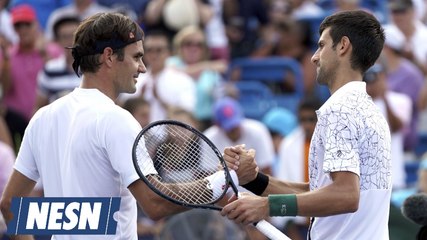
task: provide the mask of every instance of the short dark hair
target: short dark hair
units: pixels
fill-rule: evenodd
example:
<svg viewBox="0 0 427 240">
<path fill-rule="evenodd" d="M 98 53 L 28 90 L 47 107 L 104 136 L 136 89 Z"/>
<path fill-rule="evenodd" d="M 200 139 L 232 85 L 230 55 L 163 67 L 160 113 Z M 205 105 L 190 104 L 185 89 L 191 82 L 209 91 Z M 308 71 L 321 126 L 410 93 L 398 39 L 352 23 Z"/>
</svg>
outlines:
<svg viewBox="0 0 427 240">
<path fill-rule="evenodd" d="M 76 25 L 80 24 L 81 20 L 80 19 L 77 15 L 67 15 L 62 17 L 61 17 L 54 23 L 53 28 L 54 37 L 56 40 L 60 37 L 58 35 L 59 30 L 63 25 L 70 24 L 76 24 Z"/>
<path fill-rule="evenodd" d="M 372 14 L 362 10 L 357 10 L 353 11 L 345 11 L 339 12 L 325 18 L 321 24 L 319 30 L 320 35 L 325 29 L 330 27 L 330 35 L 333 41 L 333 47 L 335 48 L 339 41 L 345 36 L 349 38 L 353 48 L 351 59 L 351 67 L 355 70 L 359 70 L 362 74 L 374 64 L 378 58 L 382 50 L 385 39 L 384 31 L 379 22 Z"/>
<path fill-rule="evenodd" d="M 74 38 L 74 45 L 72 51 L 74 59 L 73 67 L 77 74 L 79 66 L 82 73 L 89 72 L 95 73 L 100 68 L 99 56 L 106 47 L 111 47 L 118 56 L 119 61 L 124 59 L 124 49 L 127 45 L 143 39 L 144 33 L 140 26 L 132 20 L 129 17 L 119 13 L 107 12 L 109 13 L 100 13 L 93 15 L 82 22 L 76 31 Z"/>
</svg>

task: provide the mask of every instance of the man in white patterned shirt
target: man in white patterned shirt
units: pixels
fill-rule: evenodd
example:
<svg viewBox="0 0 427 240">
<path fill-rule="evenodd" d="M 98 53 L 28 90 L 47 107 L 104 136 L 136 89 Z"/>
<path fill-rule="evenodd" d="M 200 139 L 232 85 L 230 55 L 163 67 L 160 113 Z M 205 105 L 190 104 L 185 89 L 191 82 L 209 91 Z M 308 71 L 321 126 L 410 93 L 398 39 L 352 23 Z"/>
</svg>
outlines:
<svg viewBox="0 0 427 240">
<path fill-rule="evenodd" d="M 384 43 L 384 32 L 376 18 L 365 11 L 349 11 L 337 13 L 326 18 L 320 26 L 320 37 L 317 50 L 311 60 L 317 67 L 317 80 L 320 84 L 327 85 L 332 95 L 317 112 L 318 121 L 311 142 L 309 154 L 309 183 L 284 182 L 257 172 L 255 161 L 239 161 L 236 153 L 244 153 L 242 148 L 226 148 L 225 157 L 230 167 L 237 170 L 239 181 L 244 187 L 261 196 L 245 195 L 224 207 L 222 214 L 239 223 L 252 223 L 271 216 L 308 216 L 312 218 L 308 239 L 332 239 L 336 240 L 345 239 L 388 239 L 388 225 L 389 205 L 392 185 L 391 176 L 390 132 L 387 122 L 366 92 L 366 86 L 362 79 L 364 72 L 376 62 Z"/>
</svg>

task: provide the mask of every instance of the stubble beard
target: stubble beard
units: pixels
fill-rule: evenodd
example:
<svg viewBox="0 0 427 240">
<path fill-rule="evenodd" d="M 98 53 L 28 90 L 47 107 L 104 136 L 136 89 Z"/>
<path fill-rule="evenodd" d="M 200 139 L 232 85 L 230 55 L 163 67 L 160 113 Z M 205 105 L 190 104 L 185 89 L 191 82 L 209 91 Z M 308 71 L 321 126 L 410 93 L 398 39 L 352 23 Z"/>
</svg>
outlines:
<svg viewBox="0 0 427 240">
<path fill-rule="evenodd" d="M 319 67 L 317 71 L 317 73 L 316 80 L 318 84 L 323 85 L 329 86 L 331 82 L 333 82 L 336 77 L 336 72 L 334 69 L 338 67 L 338 63 L 333 64 L 333 68 L 327 69 L 326 69 L 323 67 Z"/>
</svg>

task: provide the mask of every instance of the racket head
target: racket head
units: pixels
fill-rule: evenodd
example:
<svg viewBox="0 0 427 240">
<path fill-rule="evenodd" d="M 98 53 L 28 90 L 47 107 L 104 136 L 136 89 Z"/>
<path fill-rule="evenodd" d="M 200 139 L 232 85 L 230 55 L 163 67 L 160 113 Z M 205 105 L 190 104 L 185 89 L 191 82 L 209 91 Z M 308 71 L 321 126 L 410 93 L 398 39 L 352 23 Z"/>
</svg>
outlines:
<svg viewBox="0 0 427 240">
<path fill-rule="evenodd" d="M 231 180 L 231 177 L 221 153 L 211 141 L 199 131 L 190 125 L 178 121 L 170 120 L 160 120 L 152 123 L 143 128 L 136 138 L 132 151 L 132 155 L 134 166 L 139 176 L 146 184 L 149 188 L 162 197 L 172 202 L 183 206 L 197 208 L 206 208 L 220 210 L 221 208 L 214 205 L 225 195 L 230 184 L 235 192 L 237 192 L 237 188 Z M 216 174 L 219 178 L 224 177 L 225 184 L 221 190 L 213 189 L 205 178 L 211 176 L 221 170 L 223 174 Z"/>
</svg>

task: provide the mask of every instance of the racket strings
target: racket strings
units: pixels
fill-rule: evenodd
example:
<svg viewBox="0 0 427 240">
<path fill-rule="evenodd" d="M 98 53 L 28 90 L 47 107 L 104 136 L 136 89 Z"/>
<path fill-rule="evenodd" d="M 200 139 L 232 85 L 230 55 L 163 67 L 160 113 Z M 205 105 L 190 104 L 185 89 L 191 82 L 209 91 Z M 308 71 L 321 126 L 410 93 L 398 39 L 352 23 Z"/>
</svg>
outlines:
<svg viewBox="0 0 427 240">
<path fill-rule="evenodd" d="M 207 204 L 216 201 L 218 196 L 213 196 L 212 190 L 204 178 L 219 170 L 219 160 L 217 155 L 207 143 L 201 138 L 186 128 L 176 125 L 157 125 L 147 130 L 143 137 L 139 142 L 140 145 L 137 156 L 139 162 L 147 161 L 147 157 L 152 159 L 156 170 L 158 174 L 158 178 L 152 178 L 151 183 L 161 192 L 181 202 L 188 203 Z"/>
</svg>

